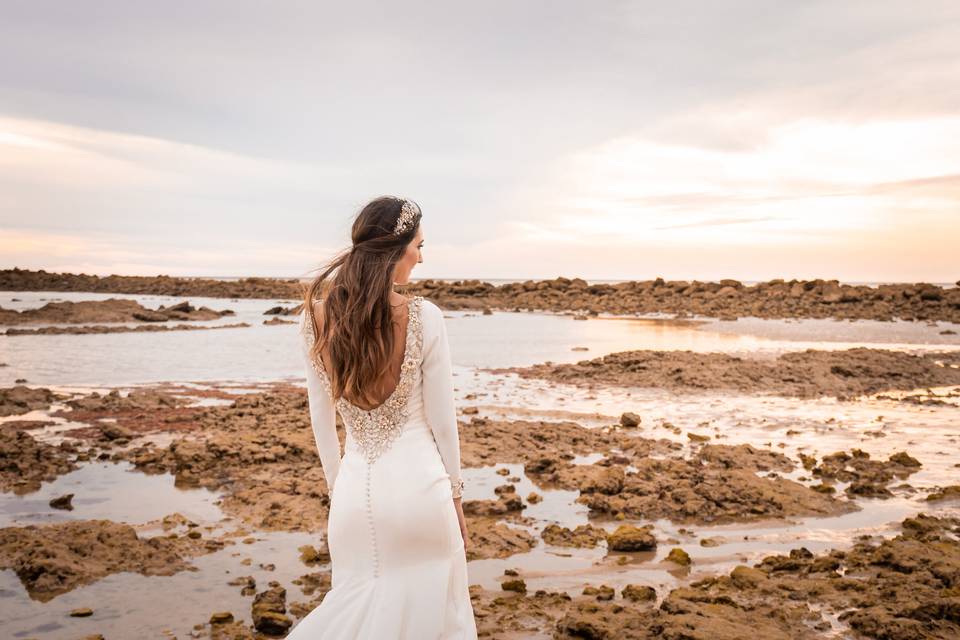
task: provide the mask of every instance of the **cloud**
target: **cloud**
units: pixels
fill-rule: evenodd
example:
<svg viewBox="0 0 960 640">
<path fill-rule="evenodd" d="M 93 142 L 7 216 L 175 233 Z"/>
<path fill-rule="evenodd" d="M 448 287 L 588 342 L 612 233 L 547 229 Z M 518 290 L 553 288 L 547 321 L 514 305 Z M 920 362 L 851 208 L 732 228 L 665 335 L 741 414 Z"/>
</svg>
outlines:
<svg viewBox="0 0 960 640">
<path fill-rule="evenodd" d="M 655 227 L 656 230 L 660 230 L 680 228 L 701 227 L 716 226 L 738 224 L 745 224 L 768 221 L 777 220 L 779 219 L 770 215 L 765 217 L 724 218 L 716 218 L 696 221 L 674 225 L 670 225 Z"/>
<path fill-rule="evenodd" d="M 284 275 L 303 272 L 320 252 L 346 243 L 350 218 L 367 199 L 385 193 L 409 195 L 424 205 L 429 273 L 518 276 L 564 265 L 600 276 L 628 273 L 638 251 L 654 257 L 664 273 L 743 268 L 802 271 L 820 263 L 796 257 L 813 247 L 836 247 L 836 277 L 852 267 L 841 256 L 844 245 L 873 261 L 891 248 L 885 237 L 918 219 L 952 232 L 957 199 L 954 114 L 960 113 L 960 83 L 955 82 L 960 4 L 948 1 L 858 3 L 839 11 L 831 2 L 643 3 L 613 0 L 596 6 L 570 0 L 542 3 L 282 4 L 204 2 L 179 7 L 105 0 L 94 8 L 36 1 L 8 7 L 0 32 L 0 227 L 31 235 L 24 242 L 89 240 L 96 249 L 75 247 L 76 258 L 35 252 L 31 262 L 131 268 Z M 940 253 L 913 256 L 940 274 Z M 743 254 L 743 263 L 723 262 L 721 249 Z M 712 265 L 696 265 L 692 253 L 714 256 Z M 906 274 L 924 266 L 900 264 Z"/>
</svg>

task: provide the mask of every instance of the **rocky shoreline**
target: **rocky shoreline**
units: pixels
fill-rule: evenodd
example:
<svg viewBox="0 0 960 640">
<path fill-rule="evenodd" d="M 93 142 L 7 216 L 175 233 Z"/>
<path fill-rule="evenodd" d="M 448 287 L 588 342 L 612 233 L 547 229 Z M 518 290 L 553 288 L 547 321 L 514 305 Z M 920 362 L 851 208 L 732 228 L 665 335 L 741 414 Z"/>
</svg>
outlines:
<svg viewBox="0 0 960 640">
<path fill-rule="evenodd" d="M 769 640 L 806 640 L 837 636 L 833 633 L 840 623 L 848 626 L 858 638 L 886 640 L 952 639 L 960 636 L 960 518 L 919 515 L 900 522 L 901 533 L 889 540 L 876 541 L 867 536 L 851 549 L 815 554 L 800 546 L 783 555 L 770 555 L 752 566 L 739 565 L 726 575 L 712 576 L 660 595 L 648 587 L 629 585 L 618 591 L 607 585 L 587 585 L 579 596 L 542 590 L 527 594 L 522 576 L 504 576 L 504 593 L 472 590 L 480 637 L 509 633 L 547 634 L 554 638 L 704 640 L 741 640 L 748 637 Z"/>
<path fill-rule="evenodd" d="M 36 491 L 39 484 L 90 461 L 128 462 L 145 474 L 172 474 L 178 487 L 205 487 L 222 492 L 219 507 L 240 529 L 214 534 L 174 513 L 163 519 L 164 536 L 142 536 L 126 523 L 90 520 L 0 528 L 0 568 L 14 569 L 31 597 L 43 601 L 121 570 L 160 576 L 191 569 L 191 557 L 214 552 L 255 531 L 324 532 L 330 501 L 310 429 L 305 390 L 279 383 L 253 393 L 207 392 L 222 403 L 204 407 L 194 403 L 199 390 L 170 385 L 64 398 L 43 389 L 0 389 L 12 415 L 58 403 L 65 407 L 49 415 L 85 425 L 59 433 L 68 439 L 58 447 L 34 439 L 30 427 L 0 426 L 0 477 L 4 490 Z M 607 549 L 601 563 L 613 574 L 636 558 L 677 543 L 629 521 L 662 519 L 683 525 L 688 536 L 701 526 L 841 515 L 859 510 L 858 498 L 890 499 L 924 464 L 903 450 L 879 460 L 858 449 L 792 458 L 770 449 L 721 444 L 689 431 L 687 445 L 640 430 L 637 417 L 625 412 L 618 423 L 588 428 L 575 421 L 502 420 L 465 412 L 460 427 L 464 468 L 496 467 L 501 480 L 492 499 L 464 501 L 471 536 L 467 559 L 503 559 L 532 550 L 542 542 L 555 548 Z M 499 591 L 470 587 L 482 638 L 527 633 L 562 638 L 655 638 L 732 640 L 750 632 L 765 638 L 820 638 L 839 620 L 865 638 L 947 638 L 960 631 L 960 519 L 922 515 L 902 520 L 902 533 L 891 541 L 866 537 L 849 549 L 814 554 L 802 547 L 659 593 L 650 586 L 590 584 L 577 596 L 542 589 L 528 594 L 525 573 L 507 569 Z M 331 587 L 328 568 L 306 573 L 296 581 L 307 600 L 288 602 L 286 589 L 272 581 L 259 589 L 251 577 L 230 581 L 251 597 L 252 626 L 235 619 L 231 611 L 216 611 L 194 627 L 193 637 L 226 638 L 281 637 L 296 619 L 308 613 Z M 525 512 L 552 489 L 568 490 L 588 509 L 590 523 L 572 528 L 531 519 Z M 298 549 L 307 568 L 330 561 L 327 549 L 322 546 Z M 521 496 L 507 464 L 519 464 L 537 490 Z M 691 558 L 674 546 L 663 563 L 674 570 L 686 570 Z M 960 494 L 958 485 L 928 495 L 931 506 Z M 86 540 L 83 554 L 65 540 Z M 578 456 L 598 456 L 594 463 L 576 463 Z M 169 433 L 160 445 L 147 436 Z M 702 547 L 718 543 L 704 536 Z"/>
<path fill-rule="evenodd" d="M 737 280 L 723 279 L 716 282 L 651 280 L 591 284 L 583 279 L 560 277 L 550 280 L 535 280 L 497 285 L 479 280 L 417 280 L 401 289 L 408 295 L 423 295 L 445 309 L 506 310 L 537 310 L 590 316 L 602 313 L 621 315 L 670 314 L 680 317 L 699 316 L 732 319 L 739 317 L 777 318 L 823 318 L 960 322 L 960 286 L 948 288 L 928 283 L 887 284 L 876 287 L 843 284 L 836 280 L 772 280 L 747 286 Z M 163 276 L 99 276 L 16 269 L 0 270 L 0 291 L 63 291 L 216 297 L 298 300 L 303 296 L 303 283 L 296 279 L 246 278 L 234 281 Z"/>
<path fill-rule="evenodd" d="M 678 392 L 715 391 L 734 391 L 740 393 L 762 393 L 805 398 L 832 396 L 842 399 L 881 392 L 960 385 L 960 352 L 929 353 L 914 355 L 896 351 L 859 347 L 843 350 L 807 350 L 782 354 L 774 360 L 702 352 L 639 350 L 612 353 L 598 358 L 571 363 L 546 363 L 527 367 L 489 368 L 484 371 L 498 374 L 513 373 L 523 378 L 543 379 L 560 384 L 574 384 L 594 388 L 608 386 L 651 387 Z"/>
<path fill-rule="evenodd" d="M 93 322 L 133 322 L 152 323 L 172 321 L 209 321 L 236 314 L 231 310 L 223 310 L 217 311 L 204 306 L 197 308 L 186 301 L 169 306 L 160 305 L 156 310 L 149 309 L 133 300 L 112 298 L 105 300 L 71 302 L 73 301 L 49 302 L 41 307 L 18 312 L 0 307 L 0 325 L 18 325 L 34 323 L 77 324 Z"/>
</svg>

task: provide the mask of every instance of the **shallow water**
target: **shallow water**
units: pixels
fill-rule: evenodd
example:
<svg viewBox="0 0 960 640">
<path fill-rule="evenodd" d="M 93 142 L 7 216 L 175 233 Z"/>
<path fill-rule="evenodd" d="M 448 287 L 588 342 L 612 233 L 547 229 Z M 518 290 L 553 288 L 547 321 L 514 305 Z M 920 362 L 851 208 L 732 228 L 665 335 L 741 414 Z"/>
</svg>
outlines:
<svg viewBox="0 0 960 640">
<path fill-rule="evenodd" d="M 188 300 L 195 306 L 234 310 L 236 315 L 193 324 L 203 327 L 245 322 L 251 327 L 210 330 L 112 334 L 0 336 L 0 372 L 0 385 L 11 385 L 18 377 L 36 385 L 118 385 L 172 381 L 269 381 L 303 377 L 303 365 L 297 350 L 297 325 L 263 325 L 265 310 L 278 305 L 290 308 L 299 302 L 290 300 L 263 300 L 41 292 L 0 292 L 0 307 L 20 309 L 37 308 L 50 301 L 103 300 L 111 297 L 133 299 L 151 309 Z M 842 349 L 861 345 L 909 351 L 960 350 L 960 324 L 934 323 L 814 320 L 737 320 L 600 317 L 578 322 L 566 314 L 498 312 L 485 316 L 477 312 L 445 311 L 454 365 L 461 368 L 525 366 L 546 361 L 573 362 L 627 349 L 686 350 L 768 355 L 807 348 Z M 957 335 L 940 335 L 947 328 L 957 331 Z M 576 347 L 586 347 L 587 351 L 572 351 Z M 298 320 L 299 316 L 279 316 Z"/>
<path fill-rule="evenodd" d="M 960 501 L 929 503 L 924 499 L 929 489 L 959 482 L 960 406 L 917 406 L 870 396 L 847 402 L 829 398 L 797 399 L 734 393 L 679 394 L 661 389 L 608 388 L 593 390 L 478 371 L 485 367 L 522 366 L 546 361 L 572 362 L 626 349 L 685 349 L 768 356 L 807 348 L 836 349 L 864 346 L 917 352 L 960 349 L 960 336 L 939 333 L 957 324 L 816 320 L 735 320 L 601 317 L 579 322 L 561 314 L 496 312 L 491 315 L 448 310 L 445 314 L 455 365 L 457 406 L 478 406 L 480 416 L 537 420 L 574 420 L 590 427 L 614 424 L 625 410 L 641 415 L 640 437 L 669 439 L 690 447 L 687 432 L 713 436 L 711 441 L 773 449 L 795 460 L 800 452 L 818 456 L 858 447 L 878 459 L 905 450 L 924 464 L 891 499 L 858 499 L 859 511 L 834 517 L 732 525 L 686 526 L 695 536 L 664 520 L 651 522 L 660 544 L 655 552 L 606 555 L 605 549 L 565 549 L 539 543 L 532 551 L 502 559 L 470 562 L 470 583 L 496 589 L 505 568 L 519 569 L 531 588 L 565 589 L 577 595 L 585 584 L 651 584 L 662 597 L 670 587 L 803 545 L 814 552 L 849 546 L 858 535 L 893 536 L 901 519 L 916 513 L 960 512 Z M 275 305 L 291 306 L 295 301 L 188 298 L 193 305 L 235 309 L 236 314 L 204 325 L 250 322 L 251 328 L 189 332 L 0 337 L 0 386 L 26 377 L 29 384 L 75 393 L 168 381 L 203 389 L 231 382 L 235 393 L 255 390 L 257 382 L 284 380 L 303 382 L 295 325 L 263 326 L 263 311 Z M 324 567 L 307 567 L 299 561 L 299 545 L 321 543 L 320 535 L 254 532 L 255 544 L 238 543 L 192 560 L 197 569 L 166 577 L 147 577 L 132 573 L 115 574 L 41 604 L 29 599 L 12 570 L 0 572 L 0 613 L 10 637 L 73 638 L 96 632 L 109 637 L 187 637 L 193 624 L 205 622 L 212 612 L 228 610 L 249 621 L 251 598 L 226 583 L 235 576 L 253 575 L 261 591 L 274 579 L 288 589 L 288 602 L 307 599 L 291 580 Z M 160 533 L 150 522 L 176 512 L 218 532 L 239 526 L 220 512 L 215 491 L 175 488 L 171 475 L 146 476 L 123 464 L 91 462 L 24 497 L 0 493 L 0 526 L 50 522 L 71 518 L 103 518 L 135 524 L 143 536 Z M 576 491 L 540 491 L 515 463 L 465 470 L 465 500 L 494 498 L 494 488 L 507 482 L 496 470 L 507 467 L 522 498 L 534 490 L 545 498 L 522 512 L 536 522 L 529 530 L 537 540 L 544 525 L 555 522 L 571 528 L 588 522 L 586 506 L 575 504 Z M 55 299 L 105 299 L 106 295 L 3 292 L 0 306 L 24 309 Z M 694 560 L 688 571 L 662 561 L 673 546 L 683 547 Z M 50 498 L 74 491 L 74 512 L 53 510 L 46 504 Z M 56 424 L 32 435 L 55 442 L 59 432 L 77 425 L 55 418 Z M 116 296 L 136 299 L 151 308 L 184 300 L 157 296 Z M 67 611 L 86 605 L 96 610 L 91 618 L 68 618 Z M 800 465 L 784 476 L 810 483 Z M 724 543 L 712 548 L 698 544 L 704 537 L 721 537 Z M 44 411 L 6 419 L 49 419 Z M 623 522 L 593 522 L 610 530 Z M 583 456 L 575 462 L 591 464 L 598 456 Z M 626 564 L 615 563 L 620 555 L 630 556 Z M 958 387 L 931 390 L 946 394 Z"/>
</svg>

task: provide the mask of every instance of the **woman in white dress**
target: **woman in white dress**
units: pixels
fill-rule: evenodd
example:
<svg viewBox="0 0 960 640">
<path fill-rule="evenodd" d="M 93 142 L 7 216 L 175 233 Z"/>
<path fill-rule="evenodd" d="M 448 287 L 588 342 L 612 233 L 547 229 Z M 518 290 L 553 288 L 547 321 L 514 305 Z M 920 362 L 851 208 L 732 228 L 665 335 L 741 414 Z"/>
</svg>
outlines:
<svg viewBox="0 0 960 640">
<path fill-rule="evenodd" d="M 421 261 L 420 206 L 402 198 L 380 197 L 362 208 L 352 226 L 352 247 L 335 258 L 307 289 L 300 326 L 312 426 L 330 497 L 327 537 L 332 569 L 332 587 L 318 606 L 297 623 L 286 637 L 293 640 L 387 640 L 476 639 L 477 631 L 469 593 L 465 549 L 469 542 L 461 503 L 463 486 L 450 354 L 442 310 L 419 295 L 408 299 L 393 290 L 393 284 L 407 284 L 412 268 Z M 347 431 L 342 459 L 335 418 L 338 409 Z"/>
</svg>

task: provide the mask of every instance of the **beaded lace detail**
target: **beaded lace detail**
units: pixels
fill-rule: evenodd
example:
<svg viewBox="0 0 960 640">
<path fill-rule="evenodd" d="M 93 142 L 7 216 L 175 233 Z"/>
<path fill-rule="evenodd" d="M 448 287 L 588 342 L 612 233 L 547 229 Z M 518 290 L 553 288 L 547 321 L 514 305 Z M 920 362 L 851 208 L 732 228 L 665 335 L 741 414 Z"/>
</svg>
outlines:
<svg viewBox="0 0 960 640">
<path fill-rule="evenodd" d="M 352 435 L 368 462 L 372 463 L 384 453 L 399 435 L 407 419 L 407 401 L 415 379 L 415 374 L 422 361 L 423 338 L 421 316 L 422 296 L 414 296 L 408 303 L 408 320 L 403 360 L 398 383 L 386 400 L 371 410 L 366 410 L 351 403 L 342 397 L 337 400 L 336 405 Z M 305 319 L 303 329 L 308 349 L 312 348 L 315 341 L 312 328 L 312 309 L 305 307 Z M 310 358 L 311 363 L 326 390 L 332 397 L 331 386 L 320 358 Z"/>
</svg>

